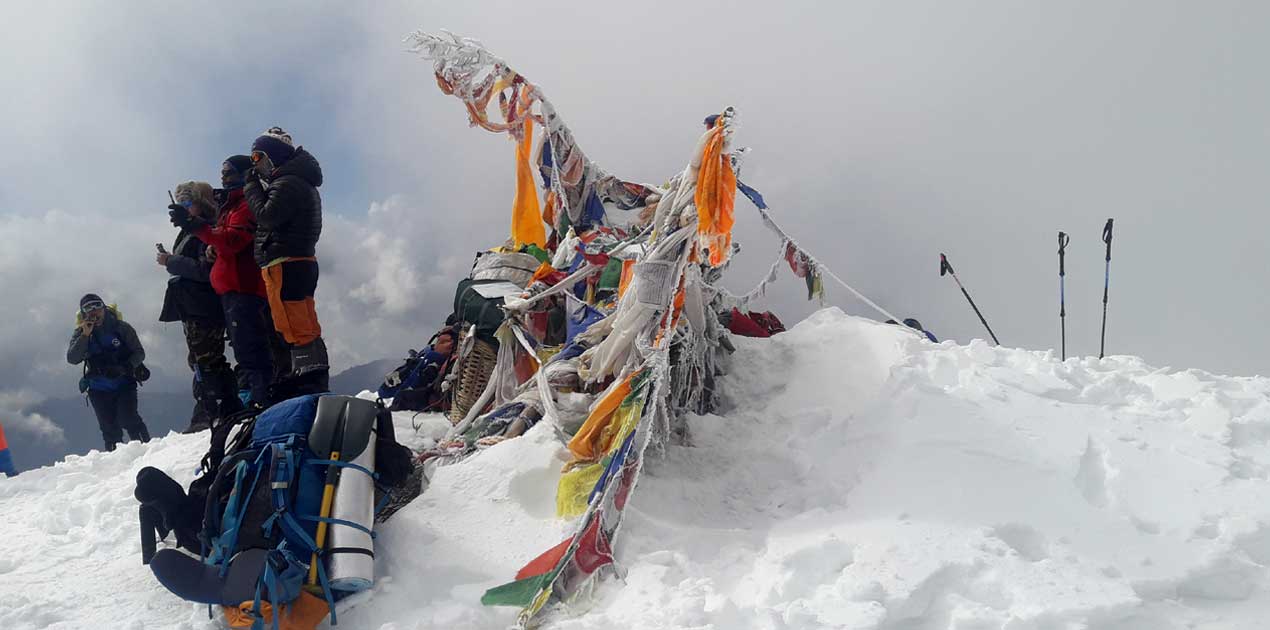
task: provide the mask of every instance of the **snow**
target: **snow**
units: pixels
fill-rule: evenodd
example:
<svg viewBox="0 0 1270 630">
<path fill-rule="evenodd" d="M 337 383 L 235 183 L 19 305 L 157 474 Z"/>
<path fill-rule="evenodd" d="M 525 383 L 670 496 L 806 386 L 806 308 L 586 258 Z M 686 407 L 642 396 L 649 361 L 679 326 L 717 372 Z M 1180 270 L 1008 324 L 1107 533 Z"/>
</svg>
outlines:
<svg viewBox="0 0 1270 630">
<path fill-rule="evenodd" d="M 547 627 L 574 630 L 625 628 L 1140 630 L 1261 628 L 1270 611 L 1270 380 L 1154 368 L 1131 356 L 1059 360 L 1050 353 L 919 340 L 905 331 L 827 309 L 770 340 L 738 339 L 719 414 L 689 418 L 692 444 L 651 451 L 615 548 L 625 579 L 607 581 L 591 596 L 549 616 Z M 219 627 L 202 608 L 168 595 L 141 564 L 132 483 L 139 467 L 154 465 L 188 483 L 207 437 L 171 435 L 147 445 L 130 444 L 111 454 L 93 453 L 0 481 L 0 628 L 103 628 L 200 630 Z M 425 493 L 382 527 L 378 545 L 380 578 L 374 590 L 343 606 L 338 628 L 504 628 L 514 623 L 516 610 L 480 606 L 483 590 L 510 580 L 522 564 L 566 537 L 572 526 L 554 517 L 554 489 L 566 453 L 548 426 L 540 425 L 521 438 L 498 444 L 457 465 L 437 469 Z M 420 416 L 417 436 L 407 413 L 397 415 L 398 430 L 419 446 L 439 437 L 447 424 L 437 416 Z"/>
</svg>

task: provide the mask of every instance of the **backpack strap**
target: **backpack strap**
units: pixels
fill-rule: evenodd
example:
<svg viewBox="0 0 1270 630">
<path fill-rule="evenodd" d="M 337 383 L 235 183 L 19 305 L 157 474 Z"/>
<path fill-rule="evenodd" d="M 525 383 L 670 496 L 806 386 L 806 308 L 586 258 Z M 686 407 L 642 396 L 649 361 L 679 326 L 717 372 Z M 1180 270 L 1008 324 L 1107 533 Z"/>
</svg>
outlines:
<svg viewBox="0 0 1270 630">
<path fill-rule="evenodd" d="M 241 492 L 245 478 L 248 473 L 248 464 L 241 460 L 235 467 L 235 485 L 226 507 L 220 536 L 215 543 L 214 552 L 220 556 L 214 559 L 221 565 L 219 574 L 223 579 L 227 573 L 231 558 L 236 545 L 242 522 L 261 476 L 258 467 L 251 481 L 250 488 L 245 495 Z M 258 465 L 267 451 L 262 451 L 255 461 Z"/>
</svg>

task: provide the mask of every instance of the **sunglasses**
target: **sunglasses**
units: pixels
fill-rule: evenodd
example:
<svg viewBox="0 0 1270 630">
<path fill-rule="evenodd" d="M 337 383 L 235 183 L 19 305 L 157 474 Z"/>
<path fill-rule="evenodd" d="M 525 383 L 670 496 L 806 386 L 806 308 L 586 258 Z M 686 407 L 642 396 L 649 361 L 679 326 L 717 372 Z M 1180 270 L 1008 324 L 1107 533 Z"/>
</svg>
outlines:
<svg viewBox="0 0 1270 630">
<path fill-rule="evenodd" d="M 81 312 L 85 314 L 89 314 L 93 312 L 104 308 L 104 303 L 99 301 L 93 301 L 86 303 L 80 307 Z"/>
<path fill-rule="evenodd" d="M 265 152 L 257 150 L 252 152 L 250 156 L 252 163 L 255 164 L 266 158 L 267 154 Z"/>
<path fill-rule="evenodd" d="M 178 202 L 179 204 L 180 205 L 186 208 L 191 208 L 193 204 L 192 200 L 186 199 Z"/>
</svg>

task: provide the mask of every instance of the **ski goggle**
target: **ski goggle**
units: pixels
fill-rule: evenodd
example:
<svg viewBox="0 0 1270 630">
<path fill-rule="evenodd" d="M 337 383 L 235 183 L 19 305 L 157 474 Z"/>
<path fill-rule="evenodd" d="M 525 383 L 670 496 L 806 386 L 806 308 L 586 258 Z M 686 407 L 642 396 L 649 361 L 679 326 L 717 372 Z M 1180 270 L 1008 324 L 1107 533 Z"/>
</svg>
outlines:
<svg viewBox="0 0 1270 630">
<path fill-rule="evenodd" d="M 192 207 L 193 201 L 189 199 L 184 199 L 178 202 L 178 204 L 188 209 Z"/>
<path fill-rule="evenodd" d="M 82 305 L 80 309 L 83 314 L 89 314 L 93 312 L 104 308 L 105 306 L 103 302 L 99 301 L 91 301 Z"/>
<path fill-rule="evenodd" d="M 266 153 L 262 151 L 256 150 L 251 153 L 250 157 L 253 164 L 258 163 L 263 160 L 266 159 L 267 155 Z"/>
</svg>

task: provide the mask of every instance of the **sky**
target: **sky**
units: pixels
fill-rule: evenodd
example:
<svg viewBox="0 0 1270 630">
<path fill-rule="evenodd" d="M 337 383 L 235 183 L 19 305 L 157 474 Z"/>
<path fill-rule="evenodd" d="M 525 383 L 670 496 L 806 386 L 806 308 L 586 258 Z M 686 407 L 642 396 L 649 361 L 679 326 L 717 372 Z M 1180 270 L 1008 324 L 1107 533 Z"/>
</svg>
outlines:
<svg viewBox="0 0 1270 630">
<path fill-rule="evenodd" d="M 154 263 L 154 242 L 172 243 L 166 191 L 189 179 L 216 182 L 220 163 L 269 126 L 280 125 L 320 160 L 326 178 L 318 307 L 335 370 L 404 352 L 425 342 L 450 311 L 454 284 L 465 275 L 476 251 L 500 244 L 507 234 L 514 183 L 513 145 L 504 137 L 468 127 L 460 103 L 436 89 L 429 63 L 405 51 L 410 31 L 446 29 L 478 39 L 545 91 L 591 158 L 622 179 L 657 184 L 684 168 L 706 115 L 734 105 L 741 115 L 735 143 L 751 147 L 741 178 L 764 193 L 778 222 L 837 275 L 896 315 L 917 317 L 938 337 L 963 342 L 987 336 L 952 280 L 938 276 L 938 254 L 944 251 L 1004 345 L 1045 350 L 1059 345 L 1056 233 L 1069 232 L 1066 291 L 1068 356 L 1098 356 L 1105 268 L 1101 229 L 1108 216 L 1116 219 L 1107 326 L 1107 353 L 1140 355 L 1153 364 L 1248 376 L 1270 372 L 1263 324 L 1270 306 L 1263 284 L 1269 87 L 1264 78 L 1270 5 L 1253 2 L 936 2 L 547 2 L 530 3 L 142 2 L 4 3 L 0 12 L 0 267 L 0 418 L 11 439 L 57 440 L 69 427 L 20 411 L 44 397 L 74 396 L 79 370 L 63 360 L 78 298 L 90 290 L 117 304 L 142 335 L 158 389 L 188 387 L 180 325 L 157 323 L 167 274 Z M 744 247 L 724 283 L 739 294 L 759 282 L 780 247 L 744 200 L 738 200 L 736 238 Z M 785 270 L 762 304 L 792 324 L 819 307 Z M 825 303 L 868 317 L 874 312 L 829 281 Z"/>
</svg>

